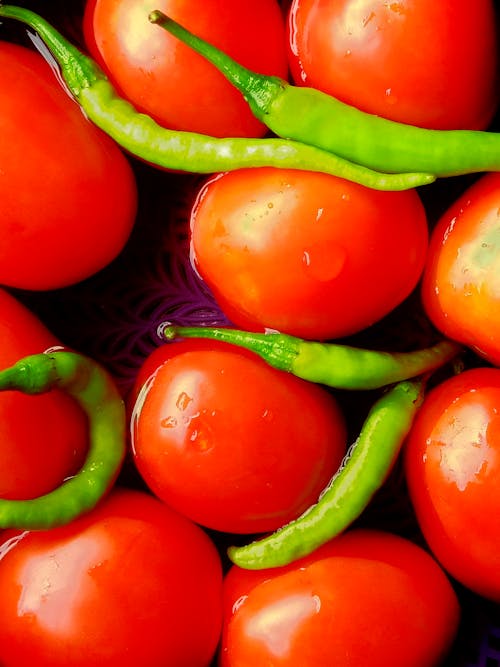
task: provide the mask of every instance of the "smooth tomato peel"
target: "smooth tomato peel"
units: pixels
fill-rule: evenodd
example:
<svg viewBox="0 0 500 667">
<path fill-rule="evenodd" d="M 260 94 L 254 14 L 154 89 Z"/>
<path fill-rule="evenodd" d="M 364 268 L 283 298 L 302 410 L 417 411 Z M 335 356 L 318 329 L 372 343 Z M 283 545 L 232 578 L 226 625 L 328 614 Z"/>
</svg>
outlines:
<svg viewBox="0 0 500 667">
<path fill-rule="evenodd" d="M 134 460 L 140 473 L 153 492 L 168 504 L 198 523 L 216 530 L 235 533 L 256 533 L 275 529 L 298 515 L 317 500 L 319 495 L 340 464 L 346 449 L 346 430 L 343 416 L 333 396 L 321 388 L 269 367 L 258 357 L 226 344 L 207 342 L 196 345 L 187 342 L 166 345 L 153 355 L 157 365 L 145 386 L 147 390 L 138 400 L 132 419 Z"/>
</svg>

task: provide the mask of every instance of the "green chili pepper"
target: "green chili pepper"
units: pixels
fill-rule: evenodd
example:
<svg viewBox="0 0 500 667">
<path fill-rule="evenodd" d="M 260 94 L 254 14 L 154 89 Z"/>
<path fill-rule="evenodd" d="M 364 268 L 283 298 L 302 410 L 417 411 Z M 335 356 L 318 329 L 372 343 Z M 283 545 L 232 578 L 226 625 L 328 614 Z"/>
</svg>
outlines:
<svg viewBox="0 0 500 667">
<path fill-rule="evenodd" d="M 321 149 L 298 142 L 274 138 L 259 139 L 235 138 L 217 138 L 190 132 L 174 131 L 161 127 L 149 116 L 138 112 L 132 105 L 119 96 L 97 63 L 82 53 L 41 17 L 28 9 L 0 4 L 0 17 L 11 18 L 22 22 L 34 29 L 56 60 L 62 77 L 70 92 L 90 120 L 112 138 L 130 154 L 158 167 L 184 172 L 211 173 L 253 167 L 275 167 L 322 172 L 338 176 L 374 189 L 385 190 L 404 190 L 431 183 L 436 177 L 428 173 L 383 174 L 353 163 Z"/>
<path fill-rule="evenodd" d="M 392 352 L 374 351 L 333 343 L 322 343 L 275 332 L 256 333 L 221 327 L 179 327 L 165 322 L 157 328 L 159 337 L 166 340 L 171 340 L 177 337 L 210 338 L 228 342 L 255 352 L 273 367 L 293 374 L 305 380 L 338 389 L 366 390 L 375 389 L 433 371 L 456 357 L 463 350 L 458 343 L 448 340 L 441 341 L 430 347 L 410 352 Z"/>
<path fill-rule="evenodd" d="M 32 530 L 49 528 L 68 523 L 83 513 L 91 510 L 111 487 L 118 474 L 125 455 L 126 445 L 126 420 L 124 403 L 111 378 L 105 370 L 89 358 L 73 352 L 57 350 L 55 351 L 27 356 L 12 366 L 0 371 L 0 390 L 17 390 L 29 394 L 43 393 L 55 388 L 63 390 L 75 399 L 88 417 L 89 429 L 89 447 L 85 462 L 78 473 L 47 494 L 27 500 L 0 499 L 0 527 Z"/>
<path fill-rule="evenodd" d="M 246 68 L 212 45 L 194 35 L 160 11 L 156 10 L 149 15 L 149 20 L 168 31 L 213 63 L 244 96 L 255 116 L 278 136 L 312 145 L 374 170 L 384 172 L 429 172 L 439 178 L 475 172 L 500 170 L 500 133 L 469 130 L 434 130 L 407 125 L 361 111 L 313 88 L 292 85 L 278 77 L 262 75 Z"/>
<path fill-rule="evenodd" d="M 414 380 L 396 384 L 378 399 L 370 411 L 361 429 L 359 436 L 348 452 L 343 463 L 321 495 L 317 503 L 313 505 L 300 516 L 268 536 L 244 546 L 229 548 L 228 555 L 235 564 L 245 569 L 261 569 L 283 566 L 311 553 L 347 528 L 366 508 L 375 493 L 383 484 L 397 457 L 423 399 L 423 380 Z"/>
</svg>

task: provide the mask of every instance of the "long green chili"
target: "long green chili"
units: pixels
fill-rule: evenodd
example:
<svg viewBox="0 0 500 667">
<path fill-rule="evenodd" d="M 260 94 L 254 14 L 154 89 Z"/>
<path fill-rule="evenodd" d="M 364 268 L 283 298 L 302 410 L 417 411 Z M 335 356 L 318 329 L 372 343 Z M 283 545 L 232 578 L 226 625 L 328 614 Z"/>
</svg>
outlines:
<svg viewBox="0 0 500 667">
<path fill-rule="evenodd" d="M 255 116 L 278 136 L 312 145 L 374 170 L 384 172 L 429 172 L 440 178 L 469 173 L 500 170 L 500 133 L 474 130 L 435 130 L 417 127 L 385 119 L 362 111 L 312 87 L 294 86 L 278 77 L 262 75 L 246 68 L 215 47 L 190 32 L 160 11 L 156 10 L 149 14 L 149 19 L 174 35 L 214 64 L 244 96 Z"/>
<path fill-rule="evenodd" d="M 424 380 L 413 380 L 396 384 L 377 400 L 368 414 L 357 438 L 346 455 L 343 463 L 324 490 L 317 503 L 313 505 L 299 517 L 267 536 L 243 546 L 228 548 L 228 555 L 235 564 L 245 569 L 262 569 L 283 566 L 309 554 L 346 529 L 366 508 L 377 490 L 383 485 L 398 455 L 423 399 Z"/>
<path fill-rule="evenodd" d="M 434 175 L 425 173 L 383 174 L 350 162 L 327 151 L 298 142 L 276 138 L 256 139 L 240 138 L 217 138 L 196 133 L 170 130 L 162 127 L 146 114 L 139 113 L 129 102 L 119 96 L 101 68 L 90 58 L 84 54 L 39 15 L 25 8 L 0 4 L 0 17 L 15 19 L 34 29 L 51 53 L 60 70 L 60 74 L 70 93 L 79 104 L 89 120 L 111 137 L 128 153 L 160 168 L 184 172 L 210 173 L 262 166 L 306 170 L 327 173 L 341 177 L 374 189 L 385 190 L 405 190 L 430 183 L 436 179 Z"/>
<path fill-rule="evenodd" d="M 24 500 L 0 499 L 0 528 L 12 528 L 32 530 L 50 528 L 68 523 L 83 513 L 91 510 L 111 487 L 119 472 L 126 452 L 126 420 L 124 403 L 109 374 L 99 365 L 87 357 L 73 352 L 58 350 L 27 356 L 12 366 L 0 371 L 0 391 L 17 390 L 27 394 L 39 394 L 56 388 L 62 390 L 74 398 L 88 417 L 89 447 L 83 466 L 73 477 L 67 479 L 56 489 L 36 498 Z"/>
<path fill-rule="evenodd" d="M 378 388 L 433 371 L 455 358 L 463 350 L 458 343 L 448 340 L 443 340 L 430 347 L 410 352 L 389 352 L 369 350 L 340 344 L 311 341 L 278 332 L 257 333 L 222 327 L 187 327 L 175 326 L 170 323 L 163 323 L 158 329 L 158 336 L 165 340 L 172 340 L 178 337 L 211 338 L 230 343 L 253 351 L 273 367 L 293 374 L 303 379 L 338 389 L 368 390 Z"/>
</svg>

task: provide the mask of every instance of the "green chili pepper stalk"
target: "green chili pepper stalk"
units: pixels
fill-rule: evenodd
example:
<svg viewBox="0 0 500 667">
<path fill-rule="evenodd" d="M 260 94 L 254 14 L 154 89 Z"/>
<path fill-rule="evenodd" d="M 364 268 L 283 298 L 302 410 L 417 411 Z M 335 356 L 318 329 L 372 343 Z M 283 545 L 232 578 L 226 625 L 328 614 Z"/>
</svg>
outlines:
<svg viewBox="0 0 500 667">
<path fill-rule="evenodd" d="M 83 465 L 76 475 L 66 480 L 54 490 L 36 498 L 25 500 L 0 499 L 0 528 L 11 528 L 31 530 L 46 529 L 66 524 L 94 507 L 113 484 L 121 468 L 126 449 L 126 417 L 124 403 L 111 377 L 102 367 L 89 358 L 73 352 L 57 350 L 55 351 L 27 356 L 12 366 L 0 371 L 0 391 L 15 390 L 28 394 L 37 394 L 58 388 L 73 397 L 88 417 L 89 437 L 89 448 Z"/>
<path fill-rule="evenodd" d="M 163 340 L 172 340 L 179 337 L 209 338 L 227 342 L 253 351 L 273 367 L 293 374 L 305 380 L 338 389 L 357 390 L 371 390 L 434 371 L 459 355 L 463 348 L 458 343 L 448 340 L 443 340 L 430 347 L 410 352 L 393 352 L 375 351 L 333 343 L 320 343 L 277 332 L 257 333 L 222 327 L 182 327 L 163 322 L 158 329 L 158 335 Z"/>
<path fill-rule="evenodd" d="M 174 35 L 213 64 L 244 96 L 254 115 L 278 136 L 321 148 L 352 162 L 380 172 L 392 173 L 419 172 L 431 173 L 438 177 L 446 177 L 469 173 L 500 170 L 500 134 L 486 131 L 468 130 L 435 130 L 417 127 L 386 119 L 360 110 L 314 88 L 292 85 L 278 77 L 262 75 L 246 68 L 216 47 L 190 32 L 158 9 L 149 14 L 149 20 Z"/>
<path fill-rule="evenodd" d="M 175 131 L 162 127 L 149 116 L 138 112 L 132 104 L 120 97 L 98 64 L 80 51 L 42 17 L 28 9 L 6 4 L 0 6 L 0 17 L 17 20 L 35 30 L 56 61 L 63 81 L 88 118 L 130 154 L 159 168 L 183 172 L 210 173 L 257 167 L 273 167 L 314 171 L 335 175 L 374 189 L 385 190 L 404 190 L 434 182 L 434 174 L 423 173 L 387 174 L 377 172 L 316 147 L 280 138 L 218 138 L 191 132 Z"/>
</svg>

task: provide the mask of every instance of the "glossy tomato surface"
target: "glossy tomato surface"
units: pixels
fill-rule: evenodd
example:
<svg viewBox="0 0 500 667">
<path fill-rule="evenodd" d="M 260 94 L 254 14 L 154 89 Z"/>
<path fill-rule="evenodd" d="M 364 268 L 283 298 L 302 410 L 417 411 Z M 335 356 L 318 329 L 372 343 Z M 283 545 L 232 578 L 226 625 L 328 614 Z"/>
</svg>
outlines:
<svg viewBox="0 0 500 667">
<path fill-rule="evenodd" d="M 88 438 L 86 417 L 77 404 L 68 396 L 57 389 L 32 397 L 16 391 L 0 391 L 0 498 L 10 498 L 23 499 L 36 497 L 60 485 L 66 477 L 76 472 L 83 462 L 87 449 Z M 0 288 L 0 368 L 7 368 L 26 355 L 40 353 L 60 344 L 56 337 L 19 301 L 4 290 Z"/>
<path fill-rule="evenodd" d="M 482 595 L 500 602 L 500 386 L 500 370 L 492 368 L 469 369 L 438 385 L 428 396 L 418 414 L 406 446 L 405 463 L 410 495 L 423 533 L 431 549 L 446 570 L 464 585 Z"/>
<path fill-rule="evenodd" d="M 0 227 L 0 284 L 23 289 L 44 290 L 59 288 L 81 281 L 105 267 L 119 254 L 128 238 L 135 220 L 137 201 L 135 178 L 128 162 L 116 144 L 88 121 L 60 83 L 48 62 L 31 48 L 2 41 L 0 45 L 0 122 L 3 139 L 0 143 L 0 162 L 1 166 L 0 193 L 2 208 Z"/>
<path fill-rule="evenodd" d="M 91 0 L 86 6 L 85 19 L 85 35 L 88 48 L 103 65 L 112 80 L 125 97 L 139 109 L 154 117 L 160 124 L 172 129 L 187 130 L 215 136 L 262 136 L 266 130 L 252 115 L 243 97 L 216 68 L 164 30 L 148 21 L 148 14 L 153 10 L 160 10 L 176 19 L 192 31 L 220 48 L 244 65 L 264 74 L 274 74 L 287 78 L 287 65 L 284 18 L 277 0 L 234 0 L 229 3 L 223 0 Z"/>
<path fill-rule="evenodd" d="M 483 128 L 489 124 L 498 103 L 497 67 L 498 63 L 496 20 L 493 1 L 477 0 L 473 6 L 466 0 L 400 0 L 393 2 L 382 0 L 293 0 L 290 7 L 288 26 L 289 56 L 292 77 L 296 83 L 315 87 L 365 111 L 410 124 L 440 129 Z"/>
<path fill-rule="evenodd" d="M 160 347 L 144 365 L 152 371 L 138 400 L 132 420 L 134 460 L 140 473 L 153 492 L 169 505 L 198 523 L 216 530 L 237 533 L 252 533 L 273 530 L 295 517 L 314 503 L 341 462 L 346 450 L 346 430 L 343 415 L 335 399 L 323 389 L 270 367 L 257 356 L 221 342 L 186 342 Z M 150 375 L 143 369 L 140 378 Z"/>
<path fill-rule="evenodd" d="M 339 665 L 343 667 L 436 667 L 447 653 L 457 631 L 459 615 L 457 598 L 446 576 L 429 554 L 406 539 L 384 532 L 356 529 L 343 534 L 309 556 L 291 565 L 273 570 L 246 571 L 233 566 L 226 578 L 224 586 L 224 619 L 220 667 L 253 667 L 257 665 L 284 667 Z"/>
<path fill-rule="evenodd" d="M 17 535 L 10 531 L 3 534 L 3 544 L 0 548 L 0 662 L 5 667 L 36 664 L 42 667 L 75 666 L 126 667 L 172 665 L 179 667 L 207 667 L 215 651 L 221 623 L 221 565 L 215 546 L 200 529 L 150 496 L 136 491 L 115 490 L 97 509 L 66 527 Z"/>
<path fill-rule="evenodd" d="M 427 263 L 422 282 L 422 296 L 426 313 L 437 328 L 449 337 L 465 344 L 494 364 L 500 364 L 500 227 L 499 220 L 500 198 L 500 173 L 491 173 L 481 177 L 460 196 L 442 216 L 432 233 Z"/>
<path fill-rule="evenodd" d="M 194 264 L 229 319 L 243 328 L 260 329 L 267 327 L 306 338 L 334 338 L 353 334 L 378 321 L 406 298 L 416 285 L 423 269 L 427 246 L 427 223 L 424 208 L 416 191 L 380 192 L 328 175 L 302 171 L 261 168 L 221 174 L 211 178 L 201 189 L 191 214 L 191 249 Z"/>
</svg>

